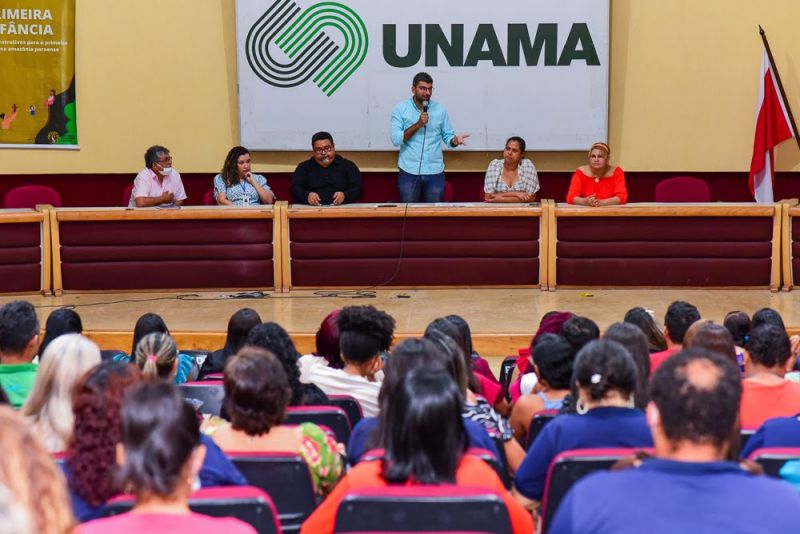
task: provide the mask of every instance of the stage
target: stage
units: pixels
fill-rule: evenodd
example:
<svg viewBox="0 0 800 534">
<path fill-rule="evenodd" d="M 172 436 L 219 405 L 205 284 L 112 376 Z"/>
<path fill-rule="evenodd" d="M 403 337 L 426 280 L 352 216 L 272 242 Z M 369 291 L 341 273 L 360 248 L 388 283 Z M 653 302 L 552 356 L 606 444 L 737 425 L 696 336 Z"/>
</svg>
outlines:
<svg viewBox="0 0 800 534">
<path fill-rule="evenodd" d="M 800 331 L 800 298 L 793 292 L 771 292 L 766 289 L 561 289 L 551 292 L 534 289 L 384 289 L 373 291 L 293 291 L 286 293 L 265 292 L 263 298 L 230 298 L 231 292 L 138 292 L 66 293 L 58 298 L 33 295 L 0 297 L 0 304 L 19 298 L 28 300 L 36 306 L 43 327 L 49 312 L 61 306 L 71 306 L 81 315 L 85 332 L 103 348 L 130 350 L 131 335 L 136 319 L 145 312 L 155 312 L 163 317 L 180 347 L 186 349 L 217 349 L 223 344 L 228 318 L 240 307 L 254 308 L 264 321 L 276 321 L 289 331 L 302 353 L 313 351 L 315 333 L 321 321 L 331 310 L 345 306 L 370 304 L 391 314 L 397 322 L 396 338 L 420 336 L 431 319 L 449 314 L 460 314 L 470 323 L 477 352 L 487 356 L 501 356 L 515 353 L 517 348 L 527 345 L 542 316 L 550 310 L 566 310 L 592 318 L 603 329 L 621 319 L 630 307 L 643 306 L 653 310 L 660 323 L 668 305 L 674 300 L 685 300 L 697 305 L 703 318 L 720 322 L 728 311 L 741 310 L 750 314 L 762 307 L 772 307 L 781 314 L 790 332 Z"/>
</svg>

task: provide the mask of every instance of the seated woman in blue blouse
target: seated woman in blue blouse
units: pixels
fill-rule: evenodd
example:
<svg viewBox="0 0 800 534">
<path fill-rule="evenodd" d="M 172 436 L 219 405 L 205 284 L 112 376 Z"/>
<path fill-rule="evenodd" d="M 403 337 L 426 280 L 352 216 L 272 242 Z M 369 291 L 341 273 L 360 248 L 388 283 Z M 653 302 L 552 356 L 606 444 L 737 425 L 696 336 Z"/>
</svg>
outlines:
<svg viewBox="0 0 800 534">
<path fill-rule="evenodd" d="M 264 176 L 251 173 L 251 159 L 249 150 L 241 146 L 236 146 L 231 149 L 226 157 L 221 173 L 214 177 L 214 197 L 218 205 L 227 205 L 244 206 L 260 204 L 274 204 L 275 197 Z"/>
<path fill-rule="evenodd" d="M 574 367 L 574 379 L 578 388 L 577 415 L 560 415 L 543 428 L 534 441 L 516 474 L 516 495 L 525 504 L 531 506 L 542 499 L 548 470 L 551 462 L 559 453 L 570 450 L 588 448 L 653 447 L 653 441 L 643 412 L 633 407 L 637 381 L 637 367 L 627 350 L 618 342 L 607 340 L 598 340 L 590 342 L 579 351 Z"/>
</svg>

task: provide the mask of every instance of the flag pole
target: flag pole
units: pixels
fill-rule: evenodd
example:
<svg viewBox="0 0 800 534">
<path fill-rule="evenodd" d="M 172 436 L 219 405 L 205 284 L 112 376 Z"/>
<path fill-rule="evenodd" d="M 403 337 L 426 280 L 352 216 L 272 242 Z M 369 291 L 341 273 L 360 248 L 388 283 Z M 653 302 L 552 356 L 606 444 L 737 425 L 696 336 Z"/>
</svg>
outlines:
<svg viewBox="0 0 800 534">
<path fill-rule="evenodd" d="M 785 105 L 789 119 L 798 148 L 800 148 L 800 137 L 785 91 L 778 71 L 763 27 L 759 24 L 759 32 L 766 50 L 770 65 L 775 75 L 775 79 Z"/>
</svg>

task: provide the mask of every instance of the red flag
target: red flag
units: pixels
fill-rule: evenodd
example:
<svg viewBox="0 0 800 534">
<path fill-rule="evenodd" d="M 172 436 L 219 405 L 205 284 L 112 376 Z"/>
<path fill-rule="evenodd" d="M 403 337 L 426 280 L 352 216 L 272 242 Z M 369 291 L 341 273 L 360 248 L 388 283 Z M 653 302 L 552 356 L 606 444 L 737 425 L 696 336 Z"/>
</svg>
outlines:
<svg viewBox="0 0 800 534">
<path fill-rule="evenodd" d="M 749 178 L 749 184 L 751 192 L 758 203 L 774 203 L 773 192 L 774 170 L 774 147 L 786 140 L 796 136 L 791 125 L 786 104 L 777 85 L 776 75 L 765 48 L 763 54 L 757 108 L 757 115 L 753 150 Z"/>
</svg>

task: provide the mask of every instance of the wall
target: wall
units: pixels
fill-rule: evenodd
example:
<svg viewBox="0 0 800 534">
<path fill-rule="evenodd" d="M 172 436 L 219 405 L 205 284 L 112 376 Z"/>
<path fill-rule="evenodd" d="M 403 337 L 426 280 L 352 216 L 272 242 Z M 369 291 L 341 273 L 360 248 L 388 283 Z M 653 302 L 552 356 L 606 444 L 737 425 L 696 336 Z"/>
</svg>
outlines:
<svg viewBox="0 0 800 534">
<path fill-rule="evenodd" d="M 77 0 L 78 123 L 81 149 L 76 151 L 5 149 L 0 152 L 0 174 L 91 173 L 134 173 L 143 166 L 142 155 L 147 146 L 156 142 L 172 148 L 176 168 L 183 172 L 210 172 L 220 167 L 227 149 L 238 142 L 234 0 Z M 750 162 L 761 47 L 757 24 L 765 27 L 792 106 L 800 113 L 800 46 L 794 25 L 800 17 L 800 2 L 789 0 L 754 2 L 746 0 L 672 0 L 665 2 L 614 0 L 612 6 L 610 105 L 610 141 L 613 161 L 630 171 L 747 171 Z M 531 155 L 541 170 L 566 171 L 584 161 L 583 153 L 539 153 Z M 290 171 L 305 153 L 263 153 L 254 155 L 257 171 Z M 449 170 L 482 171 L 492 154 L 457 152 L 447 154 Z M 390 170 L 395 168 L 395 153 L 348 153 L 365 170 Z M 800 149 L 789 141 L 777 151 L 778 170 L 800 170 Z"/>
</svg>

